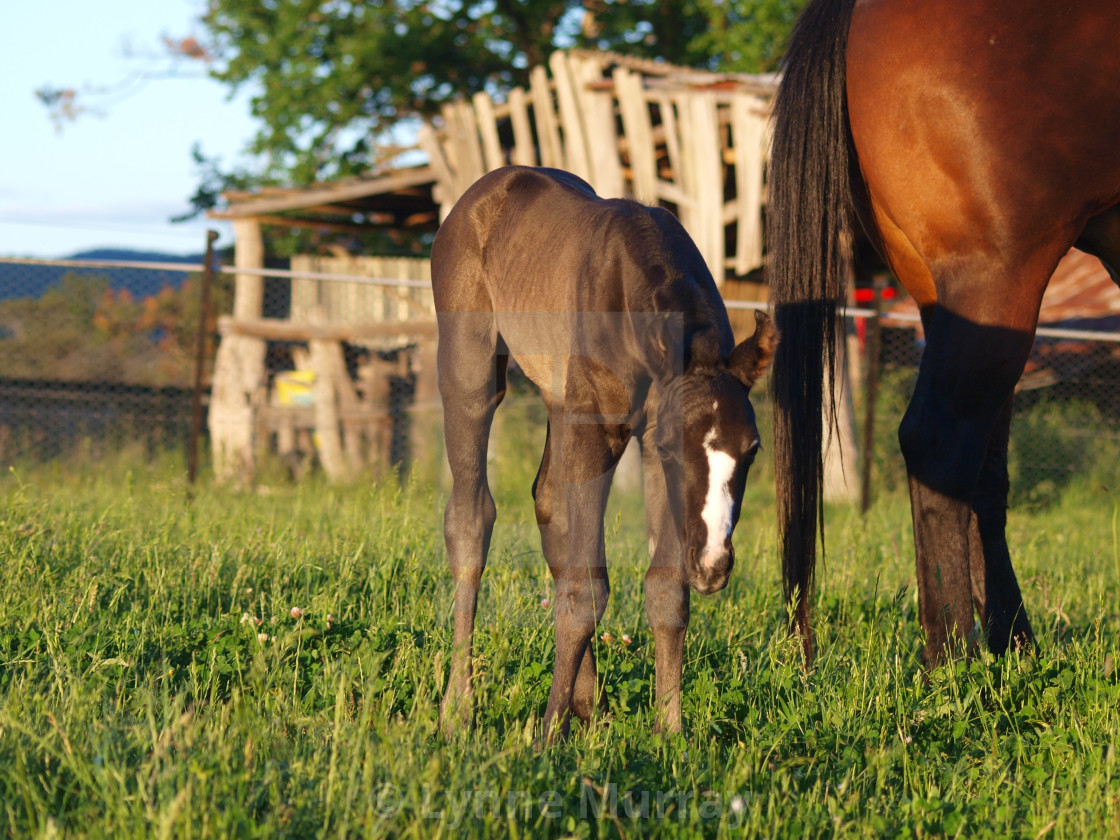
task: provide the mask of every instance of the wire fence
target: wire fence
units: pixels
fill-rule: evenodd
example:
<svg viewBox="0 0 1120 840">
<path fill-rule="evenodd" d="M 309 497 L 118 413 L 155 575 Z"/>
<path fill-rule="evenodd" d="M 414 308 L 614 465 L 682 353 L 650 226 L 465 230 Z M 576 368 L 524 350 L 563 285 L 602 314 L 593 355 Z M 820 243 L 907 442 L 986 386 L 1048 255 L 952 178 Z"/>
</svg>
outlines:
<svg viewBox="0 0 1120 840">
<path fill-rule="evenodd" d="M 229 333 L 221 327 L 233 309 L 235 268 L 224 266 L 214 272 L 208 307 L 203 308 L 203 262 L 55 261 L 0 259 L 0 466 L 104 458 L 126 450 L 151 460 L 163 453 L 188 451 L 196 378 L 203 412 L 208 409 L 217 348 Z M 319 336 L 331 324 L 354 399 L 324 419 L 310 354 L 310 332 L 282 331 L 257 336 L 265 348 L 254 446 L 293 478 L 328 465 L 329 432 L 338 431 L 340 452 L 353 460 L 351 472 L 439 468 L 441 421 L 433 384 L 433 335 L 368 329 L 368 322 L 415 325 L 432 319 L 429 282 L 424 261 L 327 261 L 308 258 L 285 267 L 235 270 L 262 278 L 261 324 L 316 323 Z M 1016 395 L 1009 462 L 1013 504 L 1048 500 L 1078 475 L 1094 475 L 1109 483 L 1120 451 L 1120 336 L 1105 318 L 1086 329 L 1042 327 Z M 847 310 L 846 379 L 864 496 L 905 487 L 905 471 L 894 434 L 916 377 L 923 339 L 917 316 L 867 308 Z M 764 388 L 753 395 L 760 418 L 769 415 Z M 730 311 L 765 307 L 765 303 L 728 300 Z M 206 464 L 206 422 L 200 424 Z"/>
</svg>

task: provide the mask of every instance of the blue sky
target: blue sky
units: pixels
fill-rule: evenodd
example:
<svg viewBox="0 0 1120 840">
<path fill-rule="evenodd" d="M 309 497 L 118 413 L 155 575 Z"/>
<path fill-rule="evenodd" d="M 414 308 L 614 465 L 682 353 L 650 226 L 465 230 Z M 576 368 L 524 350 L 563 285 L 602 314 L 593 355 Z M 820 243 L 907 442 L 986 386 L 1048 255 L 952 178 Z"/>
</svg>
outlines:
<svg viewBox="0 0 1120 840">
<path fill-rule="evenodd" d="M 0 111 L 4 128 L 0 174 L 0 256 L 58 257 L 99 246 L 197 254 L 204 246 L 207 225 L 221 230 L 224 244 L 232 239 L 227 226 L 203 219 L 174 225 L 168 219 L 185 211 L 198 181 L 190 149 L 196 141 L 209 156 L 218 155 L 227 166 L 234 162 L 254 132 L 246 93 L 229 101 L 227 88 L 206 77 L 201 63 L 179 64 L 182 77 L 153 79 L 129 94 L 106 104 L 103 114 L 85 114 L 58 130 L 33 92 L 44 85 L 84 89 L 117 84 L 139 69 L 166 70 L 172 63 L 160 58 L 163 36 L 203 35 L 198 19 L 206 8 L 203 0 L 41 0 L 34 2 L 3 2 L 4 25 L 0 29 Z M 154 58 L 128 58 L 129 51 Z"/>
</svg>

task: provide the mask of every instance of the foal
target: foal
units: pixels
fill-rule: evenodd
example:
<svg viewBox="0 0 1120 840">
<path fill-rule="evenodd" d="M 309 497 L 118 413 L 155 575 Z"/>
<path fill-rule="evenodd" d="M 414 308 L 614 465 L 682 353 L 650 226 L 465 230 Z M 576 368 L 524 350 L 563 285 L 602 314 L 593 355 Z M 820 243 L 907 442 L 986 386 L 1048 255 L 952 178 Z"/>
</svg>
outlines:
<svg viewBox="0 0 1120 840">
<path fill-rule="evenodd" d="M 748 390 L 770 363 L 778 338 L 769 318 L 759 312 L 754 336 L 736 347 L 723 302 L 699 252 L 672 213 L 627 200 L 602 200 L 581 179 L 559 170 L 509 166 L 484 176 L 463 195 L 440 228 L 432 248 L 432 279 L 439 329 L 438 368 L 453 489 L 445 512 L 445 539 L 455 587 L 454 641 L 449 682 L 441 707 L 441 725 L 447 734 L 472 721 L 472 639 L 478 593 L 496 513 L 486 474 L 487 441 L 493 415 L 506 390 L 506 366 L 511 355 L 539 390 L 547 409 L 549 430 L 533 493 L 544 554 L 555 582 L 555 665 L 543 725 L 549 739 L 566 735 L 571 711 L 585 723 L 602 700 L 591 640 L 608 600 L 603 519 L 613 472 L 632 435 L 641 447 L 651 562 L 645 580 L 646 609 L 655 642 L 658 727 L 680 732 L 680 686 L 684 637 L 689 617 L 689 587 L 705 595 L 725 587 L 733 564 L 732 531 L 738 519 L 747 472 L 760 445 Z"/>
</svg>

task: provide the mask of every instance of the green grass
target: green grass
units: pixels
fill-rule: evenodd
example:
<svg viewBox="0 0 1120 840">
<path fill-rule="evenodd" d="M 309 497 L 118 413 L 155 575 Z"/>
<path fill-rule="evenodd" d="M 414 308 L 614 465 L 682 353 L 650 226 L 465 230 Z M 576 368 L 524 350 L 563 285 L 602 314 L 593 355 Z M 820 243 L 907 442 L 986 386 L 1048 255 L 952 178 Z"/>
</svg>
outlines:
<svg viewBox="0 0 1120 840">
<path fill-rule="evenodd" d="M 1120 495 L 1091 482 L 1073 482 L 1045 510 L 1011 514 L 1009 538 L 1042 649 L 1038 657 L 977 658 L 921 676 L 908 505 L 898 494 L 880 499 L 866 518 L 834 510 L 817 599 L 819 659 L 805 674 L 778 596 L 770 475 L 753 475 L 737 537 L 739 561 L 728 590 L 711 598 L 695 598 L 685 665 L 683 738 L 652 735 L 653 651 L 640 600 L 645 546 L 639 498 L 619 493 L 607 519 L 613 593 L 597 646 L 613 713 L 560 746 L 538 751 L 532 744 L 551 678 L 551 582 L 538 548 L 527 492 L 542 434 L 513 410 L 498 431 L 505 445 L 493 465 L 500 517 L 482 594 L 477 636 L 477 726 L 449 743 L 436 730 L 450 641 L 450 590 L 439 524 L 445 477 L 417 476 L 410 484 L 331 488 L 315 481 L 243 494 L 203 485 L 189 505 L 178 464 L 24 469 L 0 477 L 0 823 L 0 833 L 15 837 L 95 837 L 830 836 L 1107 837 L 1120 835 L 1120 607 Z"/>
</svg>

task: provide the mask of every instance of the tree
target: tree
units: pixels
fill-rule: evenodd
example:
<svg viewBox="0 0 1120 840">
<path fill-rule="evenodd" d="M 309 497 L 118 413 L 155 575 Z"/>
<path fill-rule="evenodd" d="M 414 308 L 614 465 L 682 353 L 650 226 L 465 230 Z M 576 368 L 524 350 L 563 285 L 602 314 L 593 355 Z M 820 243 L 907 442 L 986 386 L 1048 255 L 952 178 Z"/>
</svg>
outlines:
<svg viewBox="0 0 1120 840">
<path fill-rule="evenodd" d="M 485 89 L 498 94 L 527 82 L 529 70 L 558 46 L 592 46 L 694 66 L 756 71 L 773 69 L 786 32 L 803 0 L 557 0 L 444 0 L 438 3 L 409 0 L 371 4 L 309 0 L 213 0 L 204 22 L 212 38 L 206 53 L 217 59 L 212 75 L 231 86 L 251 85 L 258 91 L 251 106 L 263 125 L 249 148 L 267 162 L 262 176 L 298 183 L 365 172 L 379 161 L 374 139 L 384 141 L 402 120 L 436 113 L 443 102 Z"/>
</svg>

